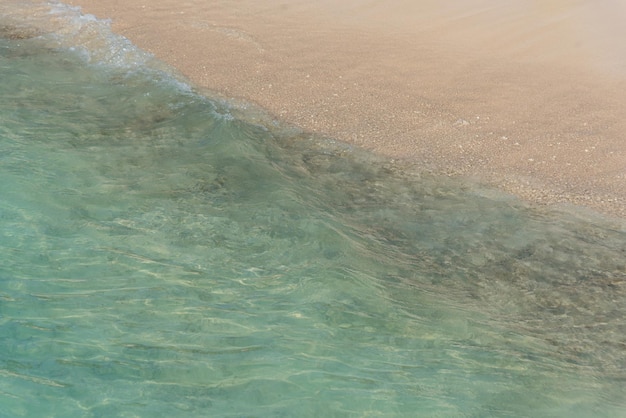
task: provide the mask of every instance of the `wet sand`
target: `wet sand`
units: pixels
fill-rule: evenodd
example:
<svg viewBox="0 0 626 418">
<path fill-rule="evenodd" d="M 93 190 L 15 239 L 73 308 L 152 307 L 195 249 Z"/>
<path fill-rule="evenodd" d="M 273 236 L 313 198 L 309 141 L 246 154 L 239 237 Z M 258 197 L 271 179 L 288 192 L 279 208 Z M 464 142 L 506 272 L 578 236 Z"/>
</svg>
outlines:
<svg viewBox="0 0 626 418">
<path fill-rule="evenodd" d="M 114 30 L 173 66 L 198 85 L 228 98 L 241 99 L 258 105 L 280 120 L 398 159 L 406 159 L 428 169 L 475 178 L 533 201 L 544 203 L 575 203 L 626 218 L 626 47 L 625 6 L 618 0 L 607 0 L 600 5 L 591 0 L 453 0 L 446 2 L 430 0 L 317 0 L 313 2 L 298 0 L 151 0 L 67 0 L 97 17 L 111 19 Z"/>
</svg>

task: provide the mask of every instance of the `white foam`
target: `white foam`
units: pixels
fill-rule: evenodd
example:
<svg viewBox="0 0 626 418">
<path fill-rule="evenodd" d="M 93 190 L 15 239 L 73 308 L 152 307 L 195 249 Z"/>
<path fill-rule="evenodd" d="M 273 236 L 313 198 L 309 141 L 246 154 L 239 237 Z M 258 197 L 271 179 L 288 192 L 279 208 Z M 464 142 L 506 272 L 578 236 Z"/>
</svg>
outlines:
<svg viewBox="0 0 626 418">
<path fill-rule="evenodd" d="M 150 72 L 155 79 L 172 85 L 182 92 L 192 93 L 193 89 L 182 77 L 153 57 L 153 55 L 136 47 L 130 40 L 111 31 L 111 20 L 100 19 L 90 14 L 83 14 L 80 8 L 68 5 L 55 0 L 45 3 L 38 3 L 20 0 L 9 0 L 3 3 L 0 25 L 16 32 L 15 37 L 30 38 L 35 37 L 53 48 L 59 48 L 74 52 L 88 64 L 108 67 L 128 72 Z"/>
<path fill-rule="evenodd" d="M 94 16 L 89 14 L 82 14 L 80 8 L 69 6 L 59 2 L 50 2 L 49 16 L 58 22 L 58 26 L 53 33 L 60 45 L 72 49 L 80 51 L 88 61 L 123 68 L 132 68 L 146 65 L 153 59 L 151 55 L 137 48 L 127 39 L 112 32 L 109 20 L 98 19 Z"/>
</svg>

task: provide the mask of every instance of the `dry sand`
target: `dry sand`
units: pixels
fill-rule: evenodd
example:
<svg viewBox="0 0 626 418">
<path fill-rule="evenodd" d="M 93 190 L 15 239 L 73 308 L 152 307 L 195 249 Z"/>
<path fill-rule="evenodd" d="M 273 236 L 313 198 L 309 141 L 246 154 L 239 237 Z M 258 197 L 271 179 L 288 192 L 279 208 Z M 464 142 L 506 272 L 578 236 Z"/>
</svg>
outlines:
<svg viewBox="0 0 626 418">
<path fill-rule="evenodd" d="M 176 68 L 195 83 L 223 95 L 255 103 L 286 122 L 399 159 L 408 159 L 431 169 L 478 178 L 533 201 L 550 203 L 570 201 L 626 218 L 626 34 L 626 5 L 620 0 L 384 0 L 66 0 L 99 18 L 111 18 L 113 29 Z"/>
</svg>

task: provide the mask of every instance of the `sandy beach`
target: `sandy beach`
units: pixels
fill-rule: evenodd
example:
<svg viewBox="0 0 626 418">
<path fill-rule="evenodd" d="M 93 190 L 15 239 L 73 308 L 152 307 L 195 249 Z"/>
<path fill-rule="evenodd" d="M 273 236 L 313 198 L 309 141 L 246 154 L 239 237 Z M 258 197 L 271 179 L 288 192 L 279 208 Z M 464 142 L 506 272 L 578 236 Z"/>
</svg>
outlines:
<svg viewBox="0 0 626 418">
<path fill-rule="evenodd" d="M 542 203 L 572 202 L 626 218 L 626 49 L 625 6 L 616 0 L 596 4 L 591 0 L 454 0 L 443 2 L 428 0 L 343 1 L 255 0 L 150 0 L 67 0 L 87 13 L 112 20 L 112 29 L 174 67 L 199 86 L 222 96 L 254 103 L 285 122 L 398 159 L 406 159 L 433 170 L 480 179 L 523 198 Z"/>
</svg>

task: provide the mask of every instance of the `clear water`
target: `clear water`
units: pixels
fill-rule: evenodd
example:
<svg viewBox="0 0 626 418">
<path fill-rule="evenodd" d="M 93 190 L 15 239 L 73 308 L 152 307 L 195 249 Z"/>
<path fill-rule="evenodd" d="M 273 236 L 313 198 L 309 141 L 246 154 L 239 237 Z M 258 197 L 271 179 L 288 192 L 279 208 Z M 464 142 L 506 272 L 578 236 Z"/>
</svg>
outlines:
<svg viewBox="0 0 626 418">
<path fill-rule="evenodd" d="M 256 115 L 198 94 L 124 40 L 108 33 L 108 25 L 59 4 L 30 4 L 20 1 L 0 4 L 0 417 L 264 417 L 359 417 L 363 416 L 484 417 L 626 417 L 626 229 L 623 222 L 592 215 L 533 207 L 479 187 L 409 169 L 330 141 L 325 141 L 276 124 L 252 122 Z"/>
</svg>

